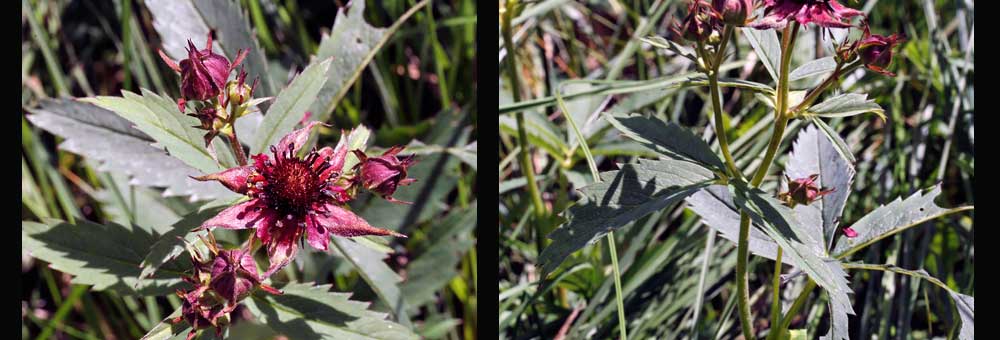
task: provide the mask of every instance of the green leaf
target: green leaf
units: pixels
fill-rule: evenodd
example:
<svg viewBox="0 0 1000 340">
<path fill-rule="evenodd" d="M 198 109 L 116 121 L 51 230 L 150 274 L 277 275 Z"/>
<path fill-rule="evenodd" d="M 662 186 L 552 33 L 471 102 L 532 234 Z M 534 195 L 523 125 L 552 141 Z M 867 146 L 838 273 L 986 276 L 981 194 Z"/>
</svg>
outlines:
<svg viewBox="0 0 1000 340">
<path fill-rule="evenodd" d="M 831 72 L 835 69 L 837 64 L 833 57 L 825 57 L 816 59 L 806 63 L 792 70 L 789 76 L 789 81 L 794 81 L 829 72 Z"/>
<path fill-rule="evenodd" d="M 965 210 L 972 210 L 973 206 L 967 206 L 948 209 L 938 206 L 934 201 L 941 192 L 941 188 L 939 184 L 926 193 L 917 192 L 904 200 L 899 198 L 890 203 L 877 208 L 854 223 L 851 227 L 858 235 L 853 238 L 842 237 L 835 247 L 833 252 L 839 258 L 844 258 L 861 249 L 878 241 L 910 228 L 940 217 Z"/>
<path fill-rule="evenodd" d="M 800 131 L 785 167 L 785 175 L 792 179 L 806 178 L 814 174 L 819 175 L 816 184 L 824 188 L 834 190 L 819 200 L 808 205 L 795 205 L 796 213 L 801 209 L 818 209 L 822 219 L 813 223 L 818 222 L 823 238 L 824 249 L 831 249 L 834 237 L 839 229 L 839 220 L 850 192 L 855 171 L 852 165 L 839 156 L 836 148 L 830 140 L 822 136 L 818 128 L 810 126 Z M 808 221 L 801 219 L 808 227 L 812 227 Z M 800 218 L 806 215 L 799 213 Z"/>
<path fill-rule="evenodd" d="M 720 171 L 726 168 L 719 158 L 704 141 L 686 129 L 678 125 L 665 122 L 655 118 L 649 118 L 639 115 L 606 115 L 607 120 L 626 136 L 667 157 L 682 160 L 691 160 Z"/>
<path fill-rule="evenodd" d="M 477 203 L 473 202 L 468 208 L 453 210 L 438 223 L 432 224 L 431 228 L 427 233 L 426 238 L 431 244 L 424 249 L 407 267 L 408 279 L 401 287 L 407 302 L 412 307 L 417 307 L 435 301 L 435 292 L 446 286 L 452 279 L 459 275 L 459 263 L 466 252 L 473 247 L 475 242 L 471 231 L 476 227 L 477 209 Z"/>
<path fill-rule="evenodd" d="M 650 37 L 639 38 L 644 42 L 649 44 L 656 48 L 665 49 L 674 52 L 674 53 L 697 63 L 698 58 L 692 49 L 669 40 L 659 36 L 648 36 Z"/>
<path fill-rule="evenodd" d="M 347 138 L 348 150 L 358 150 L 365 151 L 371 131 L 366 127 L 361 124 L 350 131 Z M 356 155 L 352 152 L 348 152 L 341 173 L 349 173 L 359 161 Z"/>
<path fill-rule="evenodd" d="M 780 69 L 781 48 L 781 44 L 778 38 L 775 30 L 771 29 L 766 30 L 748 29 L 742 29 L 742 31 L 762 62 L 774 81 L 778 81 L 777 71 Z"/>
<path fill-rule="evenodd" d="M 364 280 L 376 293 L 381 300 L 391 309 L 392 313 L 401 324 L 406 325 L 410 324 L 407 312 L 408 307 L 399 286 L 402 278 L 389 267 L 384 261 L 387 255 L 374 250 L 345 238 L 333 237 L 333 244 L 336 248 L 358 271 Z"/>
<path fill-rule="evenodd" d="M 788 257 L 791 263 L 808 274 L 817 284 L 827 290 L 831 298 L 831 302 L 839 308 L 853 312 L 849 296 L 850 290 L 847 283 L 846 274 L 839 262 L 829 257 L 822 245 L 822 241 L 815 238 L 804 228 L 800 225 L 794 212 L 779 201 L 759 189 L 747 187 L 743 182 L 732 182 L 731 190 L 734 190 L 734 196 L 736 205 L 750 214 L 752 220 L 758 225 L 762 227 L 763 231 L 783 249 L 784 256 Z"/>
<path fill-rule="evenodd" d="M 153 295 L 165 295 L 182 286 L 181 275 L 186 268 L 182 267 L 182 263 L 172 262 L 162 266 L 158 277 L 147 280 L 139 280 L 140 266 L 145 255 L 159 237 L 155 231 L 139 226 L 124 226 L 117 224 L 102 225 L 82 220 L 75 224 L 53 219 L 46 219 L 42 223 L 27 221 L 22 222 L 22 245 L 34 257 L 50 263 L 52 268 L 74 276 L 73 283 L 87 285 L 93 285 L 95 290 L 111 290 L 124 294 Z"/>
<path fill-rule="evenodd" d="M 385 320 L 386 315 L 366 310 L 367 303 L 348 300 L 349 293 L 330 292 L 331 285 L 315 286 L 293 282 L 281 288 L 283 295 L 273 295 L 261 292 L 257 292 L 244 301 L 249 310 L 260 320 L 276 331 L 292 339 L 341 339 L 345 340 L 362 339 L 418 339 L 416 335 L 401 325 Z"/>
<path fill-rule="evenodd" d="M 565 157 L 565 150 L 570 150 L 564 139 L 560 137 L 560 133 L 552 123 L 533 110 L 529 110 L 523 112 L 526 133 L 530 144 L 544 149 L 547 153 L 557 159 L 561 159 Z M 498 117 L 500 129 L 504 132 L 516 136 L 518 132 L 516 118 L 509 115 L 502 115 Z"/>
<path fill-rule="evenodd" d="M 275 100 L 267 111 L 254 139 L 250 144 L 250 154 L 254 154 L 266 152 L 269 146 L 273 145 L 288 133 L 290 133 L 301 120 L 312 103 L 317 100 L 317 95 L 326 80 L 326 73 L 331 64 L 330 58 L 322 61 L 314 62 L 307 67 L 284 89 L 277 95 Z"/>
<path fill-rule="evenodd" d="M 865 94 L 848 93 L 835 96 L 824 101 L 809 108 L 804 115 L 810 115 L 828 118 L 837 117 L 846 117 L 870 112 L 877 114 L 884 122 L 886 119 L 883 109 L 872 100 L 868 100 Z"/>
<path fill-rule="evenodd" d="M 739 238 L 740 215 L 738 207 L 734 203 L 732 193 L 726 185 L 711 185 L 695 193 L 686 199 L 689 208 L 701 217 L 704 224 L 720 232 L 720 236 L 736 244 Z M 754 221 L 758 228 L 751 228 L 748 247 L 752 254 L 775 260 L 777 252 L 777 245 L 768 235 L 761 231 L 762 227 Z"/>
<path fill-rule="evenodd" d="M 418 332 L 421 336 L 427 339 L 445 339 L 447 336 L 449 331 L 462 324 L 462 320 L 451 318 L 444 318 L 432 316 L 421 326 Z"/>
<path fill-rule="evenodd" d="M 822 120 L 817 117 L 810 117 L 810 119 L 833 144 L 842 158 L 850 164 L 853 164 L 857 162 L 850 149 L 846 143 L 836 131 Z"/>
<path fill-rule="evenodd" d="M 953 291 L 949 291 L 949 294 L 952 298 L 955 304 L 961 320 L 961 326 L 959 334 L 959 339 L 964 340 L 970 340 L 974 339 L 974 297 L 958 293 Z"/>
<path fill-rule="evenodd" d="M 652 90 L 667 91 L 679 88 L 697 86 L 706 86 L 710 83 L 705 75 L 695 72 L 653 79 L 637 81 L 593 81 L 599 85 L 588 90 L 564 94 L 561 98 L 566 101 L 582 97 L 601 95 L 623 94 L 648 91 Z M 555 104 L 556 100 L 554 96 L 550 96 L 513 103 L 502 102 L 498 111 L 501 115 L 521 111 L 540 108 Z M 721 78 L 718 83 L 722 87 L 732 87 L 755 92 L 762 92 L 770 95 L 774 93 L 774 89 L 767 85 L 750 81 L 735 79 Z M 735 68 L 736 63 L 721 66 L 720 72 Z"/>
<path fill-rule="evenodd" d="M 175 318 L 180 317 L 182 312 L 181 308 L 177 308 L 167 317 L 156 325 L 143 336 L 140 340 L 157 340 L 180 339 L 184 339 L 191 329 L 187 322 L 174 323 L 170 321 Z"/>
<path fill-rule="evenodd" d="M 679 160 L 665 159 L 644 161 L 638 164 L 626 164 L 621 170 L 600 173 L 601 181 L 581 189 L 582 199 L 568 210 L 570 216 L 568 222 L 547 236 L 554 241 L 542 251 L 538 262 L 542 265 L 544 273 L 551 273 L 572 253 L 597 240 L 609 232 L 620 228 L 633 221 L 681 200 L 707 185 L 714 177 L 713 172 L 695 163 Z"/>
<path fill-rule="evenodd" d="M 389 39 L 414 12 L 427 4 L 426 0 L 416 4 L 400 17 L 389 28 L 376 28 L 367 24 L 364 19 L 365 2 L 361 1 L 352 2 L 350 6 L 343 7 L 339 9 L 329 35 L 323 35 L 315 58 L 322 60 L 333 59 L 333 64 L 324 77 L 325 81 L 320 91 L 314 96 L 316 100 L 309 106 L 314 115 L 314 119 L 318 121 L 325 121 L 334 109 L 376 54 Z"/>
<path fill-rule="evenodd" d="M 832 303 L 828 303 L 828 307 L 830 311 L 830 318 L 831 316 L 830 326 L 827 334 L 820 337 L 821 340 L 825 340 L 829 339 L 834 340 L 849 340 L 849 314 L 854 314 L 853 311 L 844 310 L 842 305 Z"/>
<path fill-rule="evenodd" d="M 140 265 L 141 269 L 139 279 L 146 279 L 151 278 L 158 269 L 169 262 L 174 261 L 180 256 L 185 253 L 185 242 L 192 244 L 198 239 L 197 234 L 191 230 L 198 227 L 205 221 L 214 216 L 223 209 L 221 207 L 216 207 L 197 212 L 195 212 L 183 217 L 180 221 L 172 224 L 148 249 Z"/>
<path fill-rule="evenodd" d="M 204 173 L 220 172 L 222 168 L 218 163 L 209 153 L 204 146 L 204 131 L 193 127 L 199 125 L 198 119 L 178 112 L 176 103 L 170 97 L 160 96 L 142 88 L 142 96 L 128 91 L 122 91 L 122 97 L 103 96 L 81 99 L 112 111 L 133 123 L 136 128 L 148 135 L 171 155 L 183 161 L 187 164 Z"/>
<path fill-rule="evenodd" d="M 190 200 L 204 200 L 227 197 L 233 197 L 233 193 L 218 184 L 195 181 L 188 177 L 202 175 L 200 171 L 169 155 L 162 150 L 150 145 L 155 141 L 147 135 L 132 127 L 130 122 L 118 116 L 113 112 L 91 104 L 67 99 L 52 100 L 44 99 L 37 108 L 27 109 L 33 114 L 26 116 L 33 124 L 51 133 L 64 139 L 59 148 L 85 157 L 99 163 L 98 171 L 109 171 L 130 176 L 130 184 L 149 187 L 164 187 L 164 196 L 190 196 Z"/>
<path fill-rule="evenodd" d="M 955 304 L 957 312 L 961 321 L 961 326 L 959 336 L 959 340 L 974 339 L 974 298 L 970 296 L 961 294 L 957 292 L 940 280 L 932 276 L 922 269 L 912 270 L 901 268 L 891 264 L 845 263 L 844 267 L 848 269 L 853 269 L 874 270 L 890 272 L 906 275 L 925 280 L 932 284 L 947 291 Z"/>
<path fill-rule="evenodd" d="M 249 51 L 244 63 L 249 79 L 260 78 L 260 84 L 255 94 L 262 97 L 273 96 L 276 92 L 276 86 L 268 75 L 268 64 L 247 18 L 237 2 L 230 0 L 147 0 L 145 3 L 153 17 L 153 25 L 163 43 L 163 51 L 177 61 L 187 58 L 187 40 L 192 40 L 197 48 L 203 49 L 210 28 L 215 30 L 215 39 L 213 43 L 213 51 L 226 56 L 231 61 L 235 59 L 240 48 Z"/>
</svg>

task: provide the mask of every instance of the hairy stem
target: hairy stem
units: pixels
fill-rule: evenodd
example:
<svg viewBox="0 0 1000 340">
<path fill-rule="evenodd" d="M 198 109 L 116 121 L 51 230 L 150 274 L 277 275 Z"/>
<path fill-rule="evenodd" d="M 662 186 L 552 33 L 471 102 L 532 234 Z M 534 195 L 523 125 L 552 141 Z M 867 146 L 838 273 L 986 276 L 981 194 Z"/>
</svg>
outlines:
<svg viewBox="0 0 1000 340">
<path fill-rule="evenodd" d="M 236 158 L 239 165 L 242 166 L 247 166 L 247 160 L 246 155 L 240 142 L 237 135 L 235 127 L 234 127 L 231 134 L 224 134 L 227 138 Z"/>
<path fill-rule="evenodd" d="M 782 139 L 783 134 L 788 122 L 787 107 L 789 65 L 794 44 L 794 38 L 800 25 L 796 22 L 786 27 L 782 35 L 782 57 L 780 66 L 775 114 L 776 120 L 764 159 L 751 181 L 752 187 L 757 187 L 762 182 L 770 167 Z M 750 314 L 749 303 L 747 269 L 749 238 L 750 218 L 746 211 L 741 211 L 741 216 L 738 247 L 737 272 L 737 284 L 738 304 L 744 338 L 753 340 L 752 319 Z"/>
</svg>

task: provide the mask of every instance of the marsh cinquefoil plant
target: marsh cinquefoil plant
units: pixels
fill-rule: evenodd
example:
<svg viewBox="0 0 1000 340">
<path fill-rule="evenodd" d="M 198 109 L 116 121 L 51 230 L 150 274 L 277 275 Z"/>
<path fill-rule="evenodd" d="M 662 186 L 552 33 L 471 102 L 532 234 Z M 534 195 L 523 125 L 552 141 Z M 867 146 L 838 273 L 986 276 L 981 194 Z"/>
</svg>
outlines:
<svg viewBox="0 0 1000 340">
<path fill-rule="evenodd" d="M 394 203 L 409 204 L 391 197 L 399 187 L 417 181 L 407 177 L 407 169 L 417 162 L 413 155 L 399 155 L 405 148 L 397 145 L 380 154 L 366 154 L 367 128 L 342 131 L 338 145 L 307 149 L 313 132 L 322 122 L 310 121 L 308 112 L 298 112 L 299 120 L 282 105 L 288 105 L 282 93 L 274 101 L 269 114 L 255 131 L 261 146 L 248 158 L 236 133 L 237 121 L 273 98 L 253 98 L 259 80 L 247 83 L 248 73 L 242 66 L 248 51 L 240 49 L 233 61 L 213 50 L 211 31 L 203 50 L 188 39 L 187 58 L 177 62 L 160 50 L 161 59 L 179 76 L 181 98 L 175 101 L 145 90 L 140 95 L 125 91 L 122 97 L 95 97 L 46 105 L 67 106 L 93 120 L 93 126 L 122 130 L 147 139 L 119 120 L 99 116 L 105 112 L 86 101 L 133 121 L 137 127 L 167 148 L 171 156 L 195 166 L 202 173 L 185 179 L 208 182 L 231 191 L 165 230 L 149 226 L 160 221 L 99 225 L 90 222 L 49 220 L 23 223 L 25 246 L 33 255 L 51 262 L 53 267 L 75 275 L 75 282 L 152 296 L 165 296 L 171 289 L 179 299 L 179 308 L 142 339 L 163 339 L 181 336 L 225 337 L 240 304 L 280 332 L 296 338 L 357 335 L 381 339 L 412 339 L 417 337 L 407 327 L 384 319 L 386 315 L 366 310 L 366 305 L 348 300 L 346 295 L 328 292 L 329 287 L 293 282 L 272 286 L 271 277 L 291 264 L 304 244 L 327 253 L 334 237 L 384 236 L 407 237 L 395 231 L 374 227 L 348 207 L 364 190 Z M 315 62 L 289 84 L 290 98 L 314 97 L 324 83 L 330 60 Z M 386 248 L 375 240 L 367 240 L 368 245 L 338 245 L 340 254 L 347 256 L 383 254 L 366 248 Z M 217 229 L 250 231 L 242 234 L 230 234 L 226 243 L 216 241 Z M 168 170 L 153 169 L 163 176 L 190 176 L 171 172 L 188 170 L 159 164 Z M 263 252 L 268 264 L 262 272 L 254 255 Z M 44 113 L 32 118 L 43 124 L 52 117 Z M 394 275 L 379 273 L 380 277 L 391 279 Z M 216 137 L 223 137 L 229 144 L 222 144 Z"/>
<path fill-rule="evenodd" d="M 584 198 L 568 209 L 567 222 L 548 236 L 553 242 L 538 256 L 545 273 L 550 273 L 573 252 L 619 228 L 673 204 L 686 201 L 690 210 L 699 215 L 703 223 L 737 245 L 736 297 L 741 333 L 745 339 L 756 339 L 762 330 L 751 312 L 748 279 L 750 253 L 775 261 L 769 297 L 771 304 L 766 331 L 767 339 L 785 339 L 794 331 L 788 329 L 817 285 L 828 294 L 830 322 L 824 338 L 848 339 L 848 315 L 854 314 L 848 278 L 848 270 L 880 270 L 921 278 L 945 290 L 954 300 L 957 335 L 962 339 L 973 338 L 974 298 L 955 291 L 918 268 L 901 268 L 888 264 L 852 263 L 851 255 L 873 243 L 936 218 L 967 210 L 973 207 L 943 208 L 934 203 L 941 186 L 878 207 L 851 225 L 842 225 L 841 217 L 850 192 L 857 162 L 846 142 L 824 119 L 872 113 L 885 120 L 881 106 L 860 93 L 840 93 L 840 80 L 865 68 L 888 77 L 894 51 L 904 38 L 871 34 L 862 12 L 845 6 L 835 0 L 693 1 L 689 3 L 687 14 L 672 28 L 675 38 L 648 37 L 643 41 L 689 59 L 701 75 L 682 80 L 681 86 L 707 86 L 710 96 L 713 127 L 718 143 L 718 153 L 687 129 L 657 119 L 638 115 L 610 114 L 603 117 L 624 135 L 656 152 L 661 158 L 620 165 L 620 170 L 598 173 L 589 158 L 596 183 L 580 189 Z M 741 168 L 730 153 L 728 123 L 722 104 L 722 87 L 733 87 L 756 93 L 774 112 L 768 127 L 771 132 L 761 159 Z M 723 77 L 722 66 L 737 31 L 742 32 L 775 82 L 775 86 Z M 793 67 L 792 56 L 800 30 L 818 29 L 833 55 Z M 766 192 L 760 187 L 768 180 L 789 124 L 797 119 L 809 125 L 798 133 L 783 165 L 785 182 L 776 185 L 776 192 Z M 781 291 L 787 282 L 801 278 L 807 282 L 790 307 L 781 308 Z M 826 78 L 807 88 L 791 89 L 791 80 L 824 74 Z M 795 334 L 817 333 L 821 330 L 794 330 Z M 851 32 L 862 34 L 856 39 L 844 37 Z M 752 15 L 755 7 L 763 7 L 756 18 Z M 623 339 L 625 326 L 620 324 Z"/>
</svg>

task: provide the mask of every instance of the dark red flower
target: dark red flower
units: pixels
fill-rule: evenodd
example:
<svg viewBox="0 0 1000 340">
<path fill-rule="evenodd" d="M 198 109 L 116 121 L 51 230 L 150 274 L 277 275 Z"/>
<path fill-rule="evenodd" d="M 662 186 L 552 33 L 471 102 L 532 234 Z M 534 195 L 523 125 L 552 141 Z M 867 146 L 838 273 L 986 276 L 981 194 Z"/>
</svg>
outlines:
<svg viewBox="0 0 1000 340">
<path fill-rule="evenodd" d="M 375 193 L 392 202 L 399 203 L 410 203 L 397 200 L 391 197 L 399 185 L 408 185 L 416 181 L 415 179 L 407 178 L 407 168 L 416 163 L 413 155 L 400 158 L 396 155 L 406 147 L 402 146 L 395 146 L 385 151 L 380 157 L 368 157 L 362 152 L 358 150 L 353 151 L 360 161 L 355 167 L 356 171 L 356 180 L 360 181 L 361 185 L 368 190 Z"/>
<path fill-rule="evenodd" d="M 779 198 L 790 205 L 801 204 L 809 204 L 825 195 L 834 191 L 833 189 L 821 188 L 814 183 L 820 175 L 814 174 L 806 178 L 801 178 L 793 180 L 786 177 L 788 184 L 788 192 L 779 194 Z"/>
<path fill-rule="evenodd" d="M 712 7 L 718 17 L 727 24 L 740 27 L 745 26 L 748 20 L 751 16 L 754 9 L 753 0 L 712 0 Z"/>
<path fill-rule="evenodd" d="M 278 144 L 270 148 L 272 155 L 260 154 L 253 156 L 253 165 L 230 169 L 214 174 L 195 178 L 199 180 L 216 180 L 235 192 L 250 196 L 249 200 L 226 209 L 202 224 L 201 228 L 221 227 L 227 229 L 239 229 L 256 228 L 256 235 L 266 247 L 271 263 L 265 277 L 290 261 L 297 251 L 299 241 L 304 237 L 309 244 L 319 250 L 327 250 L 330 235 L 349 237 L 365 235 L 394 236 L 406 237 L 392 231 L 373 227 L 345 207 L 345 203 L 353 198 L 348 189 L 352 182 L 341 175 L 347 151 L 346 133 L 335 149 L 327 147 L 311 152 L 303 158 L 295 156 L 309 137 L 309 131 L 319 122 L 311 122 L 304 128 L 292 132 L 281 139 Z"/>
<path fill-rule="evenodd" d="M 846 28 L 852 25 L 846 21 L 851 17 L 864 16 L 863 12 L 842 5 L 836 0 L 764 0 L 765 11 L 764 17 L 750 25 L 759 29 L 783 29 L 790 21 L 795 21 L 802 25 L 814 23 L 821 27 Z"/>
<path fill-rule="evenodd" d="M 892 61 L 894 52 L 893 49 L 906 39 L 898 34 L 893 34 L 887 37 L 879 35 L 874 35 L 870 33 L 869 27 L 865 24 L 863 37 L 857 44 L 857 53 L 859 53 L 862 61 L 868 69 L 889 76 L 895 75 L 887 70 Z"/>
</svg>

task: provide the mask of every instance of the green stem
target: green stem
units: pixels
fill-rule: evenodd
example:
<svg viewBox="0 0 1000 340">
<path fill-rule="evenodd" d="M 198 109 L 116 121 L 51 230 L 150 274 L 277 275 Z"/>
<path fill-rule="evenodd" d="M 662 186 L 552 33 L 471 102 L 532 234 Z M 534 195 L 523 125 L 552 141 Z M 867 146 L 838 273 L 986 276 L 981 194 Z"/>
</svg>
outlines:
<svg viewBox="0 0 1000 340">
<path fill-rule="evenodd" d="M 788 121 L 787 108 L 788 82 L 789 67 L 792 51 L 794 47 L 794 36 L 797 32 L 799 27 L 797 22 L 785 28 L 782 37 L 782 57 L 780 66 L 775 114 L 776 120 L 764 159 L 751 181 L 752 187 L 758 187 L 767 173 L 779 146 Z M 737 272 L 737 292 L 742 331 L 745 339 L 754 339 L 749 303 L 747 271 L 750 219 L 746 211 L 741 211 L 741 216 L 738 247 Z"/>
<path fill-rule="evenodd" d="M 782 248 L 778 247 L 777 253 L 772 281 L 772 294 L 773 292 L 771 310 L 770 323 L 772 330 L 768 335 L 767 339 L 777 339 L 774 337 L 779 336 L 779 332 L 775 332 L 774 326 L 779 324 L 781 320 L 780 305 L 780 285 L 781 279 L 780 279 L 782 264 L 782 257 L 783 253 Z"/>
<path fill-rule="evenodd" d="M 522 110 L 515 113 L 518 132 L 518 145 L 520 149 L 519 158 L 521 169 L 527 181 L 528 192 L 531 198 L 534 209 L 534 215 L 539 223 L 545 216 L 545 207 L 538 187 L 536 182 L 533 164 L 531 163 L 524 120 L 524 116 Z M 515 102 L 521 102 L 521 96 L 517 73 L 516 54 L 513 47 L 511 28 L 511 20 L 519 1 L 513 0 L 507 3 L 503 17 L 502 28 L 504 43 L 505 47 L 508 52 L 507 60 L 507 74 L 512 90 L 512 95 Z"/>
<path fill-rule="evenodd" d="M 613 232 L 609 232 L 607 235 L 607 239 L 609 246 L 609 251 L 612 262 L 616 296 L 617 310 L 619 325 L 619 334 L 621 340 L 627 340 L 627 333 L 623 302 L 619 267 L 618 263 L 617 254 Z"/>
<path fill-rule="evenodd" d="M 784 333 L 784 330 L 787 330 L 793 318 L 791 316 L 797 314 L 802 308 L 813 290 L 817 285 L 812 279 L 808 279 L 807 283 L 800 294 L 796 299 L 791 306 L 777 329 L 772 329 L 771 332 Z"/>
<path fill-rule="evenodd" d="M 749 233 L 749 225 L 750 219 L 747 213 L 741 211 L 740 220 L 739 240 L 737 248 L 738 253 L 736 273 L 737 287 L 737 300 L 742 332 L 745 340 L 755 339 L 752 327 L 752 317 L 749 306 L 749 296 L 747 272 Z"/>
</svg>

